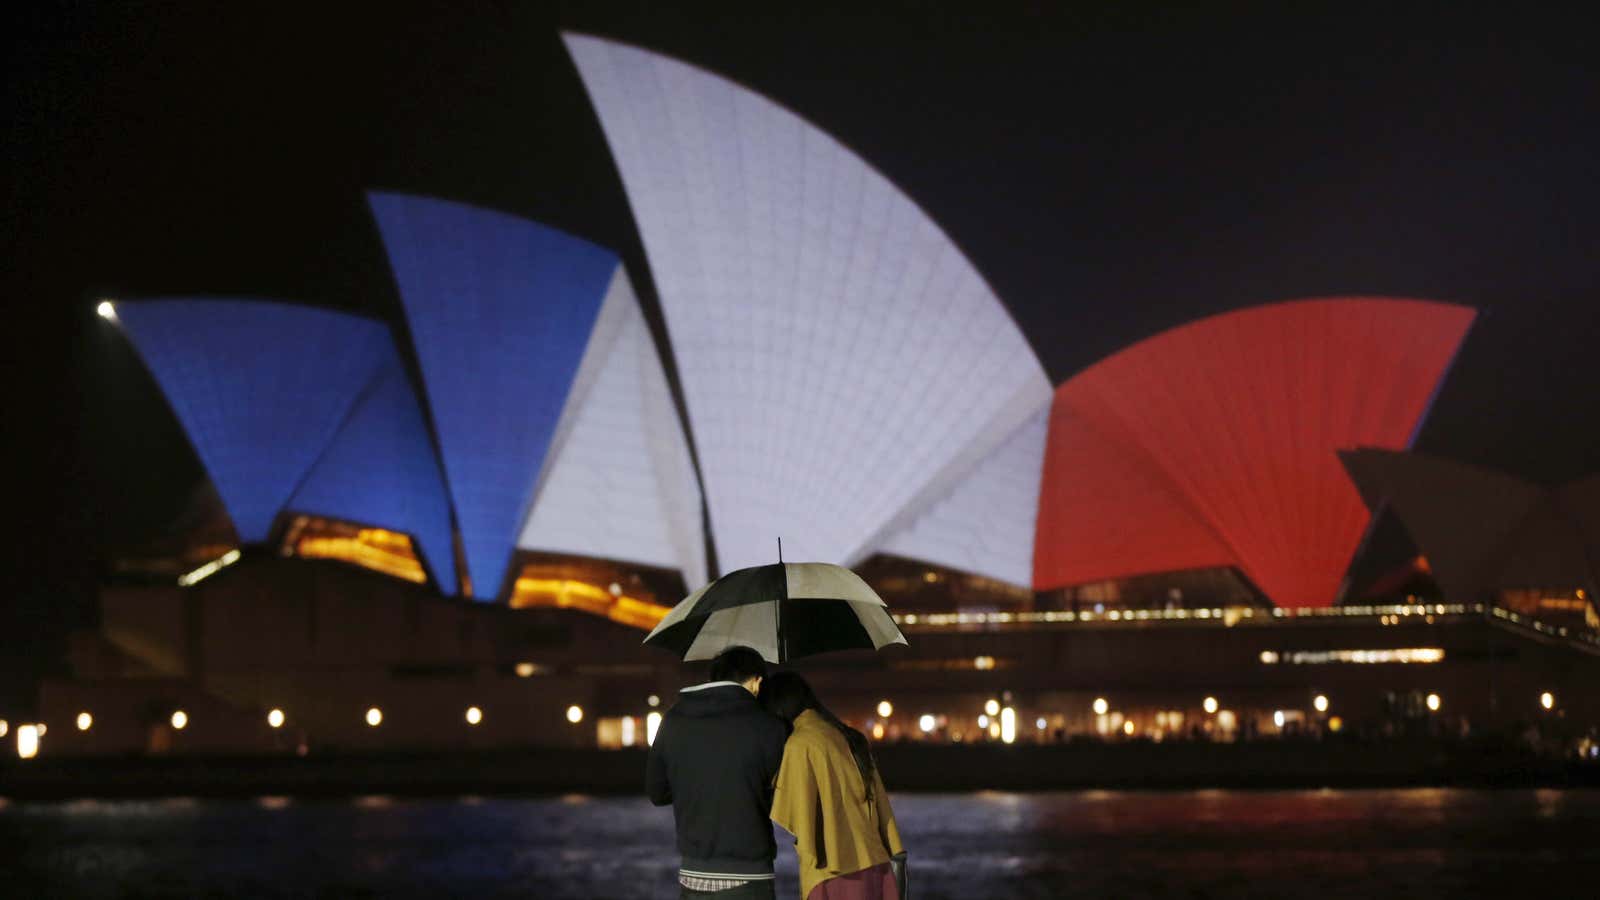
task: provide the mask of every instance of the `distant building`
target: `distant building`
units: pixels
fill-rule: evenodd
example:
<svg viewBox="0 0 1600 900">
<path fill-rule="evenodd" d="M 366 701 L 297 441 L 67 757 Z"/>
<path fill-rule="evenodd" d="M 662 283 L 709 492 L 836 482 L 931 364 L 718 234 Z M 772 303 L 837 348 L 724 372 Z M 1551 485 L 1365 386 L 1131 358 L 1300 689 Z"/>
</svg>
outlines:
<svg viewBox="0 0 1600 900">
<path fill-rule="evenodd" d="M 672 604 L 716 572 L 788 557 L 853 565 L 887 597 L 911 648 L 806 662 L 833 704 L 881 740 L 992 740 L 1019 728 L 1023 738 L 1183 739 L 1510 728 L 1516 722 L 1600 723 L 1586 687 L 1598 660 L 1590 524 L 1562 531 L 1569 495 L 1399 470 L 1474 314 L 1453 304 L 1369 297 L 1307 299 L 1226 312 L 1149 337 L 1078 373 L 1053 390 L 1028 341 L 974 266 L 916 203 L 840 142 L 773 102 L 713 74 L 642 49 L 572 34 L 566 39 L 617 161 L 662 303 L 668 344 L 659 348 L 616 255 L 536 222 L 443 200 L 377 192 L 368 199 L 404 305 L 405 328 L 277 301 L 201 298 L 130 300 L 112 311 L 170 401 L 216 489 L 187 547 L 164 548 L 158 567 L 120 566 L 103 593 L 103 627 L 76 640 L 71 676 L 45 684 L 46 752 L 278 752 L 561 744 L 623 746 L 647 741 L 650 713 L 696 671 L 637 643 Z M 1361 567 L 1385 509 L 1400 517 L 1427 563 Z M 1485 551 L 1515 547 L 1497 569 L 1482 568 Z M 78 711 L 92 713 L 92 728 L 69 730 Z M 1525 561 L 1540 577 L 1510 578 Z"/>
</svg>

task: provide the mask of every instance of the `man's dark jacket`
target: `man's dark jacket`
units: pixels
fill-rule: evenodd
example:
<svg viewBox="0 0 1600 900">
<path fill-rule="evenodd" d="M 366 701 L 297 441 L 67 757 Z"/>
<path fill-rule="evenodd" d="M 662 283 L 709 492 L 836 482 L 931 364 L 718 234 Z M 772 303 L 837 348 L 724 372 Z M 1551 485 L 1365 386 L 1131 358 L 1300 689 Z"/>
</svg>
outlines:
<svg viewBox="0 0 1600 900">
<path fill-rule="evenodd" d="M 767 713 L 744 687 L 727 681 L 683 689 L 676 705 L 665 714 L 648 754 L 646 782 L 648 795 L 655 805 L 673 805 L 682 872 L 706 875 L 771 877 L 776 849 L 770 819 L 774 780 L 782 760 L 787 731 L 779 719 Z"/>
</svg>

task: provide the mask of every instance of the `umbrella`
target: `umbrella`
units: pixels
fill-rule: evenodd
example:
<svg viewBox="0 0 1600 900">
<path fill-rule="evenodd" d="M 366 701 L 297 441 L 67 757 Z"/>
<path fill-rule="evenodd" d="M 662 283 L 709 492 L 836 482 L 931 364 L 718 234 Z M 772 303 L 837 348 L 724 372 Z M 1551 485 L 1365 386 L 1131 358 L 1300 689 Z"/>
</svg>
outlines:
<svg viewBox="0 0 1600 900">
<path fill-rule="evenodd" d="M 844 567 L 821 563 L 780 563 L 732 571 L 702 588 L 677 604 L 643 642 L 679 654 L 686 661 L 711 659 L 729 646 L 749 646 L 773 664 L 830 651 L 853 649 L 879 649 L 887 645 L 908 643 L 889 615 L 886 604 L 859 576 Z"/>
</svg>

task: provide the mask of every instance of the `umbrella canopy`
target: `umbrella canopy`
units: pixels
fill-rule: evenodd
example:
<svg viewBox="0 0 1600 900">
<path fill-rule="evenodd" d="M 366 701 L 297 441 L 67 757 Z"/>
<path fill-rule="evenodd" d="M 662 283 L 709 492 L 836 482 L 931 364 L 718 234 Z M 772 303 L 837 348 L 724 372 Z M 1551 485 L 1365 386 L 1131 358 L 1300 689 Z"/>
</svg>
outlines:
<svg viewBox="0 0 1600 900">
<path fill-rule="evenodd" d="M 730 646 L 749 646 L 773 664 L 830 651 L 853 649 L 879 649 L 890 644 L 907 642 L 889 615 L 886 604 L 859 576 L 844 567 L 820 563 L 781 563 L 732 571 L 702 588 L 677 604 L 643 642 L 678 654 L 686 661 L 711 659 Z"/>
</svg>

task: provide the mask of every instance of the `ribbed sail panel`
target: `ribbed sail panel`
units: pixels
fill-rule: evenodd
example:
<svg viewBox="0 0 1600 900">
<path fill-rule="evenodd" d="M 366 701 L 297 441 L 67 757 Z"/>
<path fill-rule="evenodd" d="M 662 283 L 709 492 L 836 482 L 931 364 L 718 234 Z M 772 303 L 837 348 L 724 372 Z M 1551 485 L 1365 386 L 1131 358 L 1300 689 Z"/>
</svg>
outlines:
<svg viewBox="0 0 1600 900">
<path fill-rule="evenodd" d="M 187 298 L 120 303 L 117 316 L 172 406 L 224 502 L 242 542 L 259 543 L 268 539 L 274 520 L 335 435 L 392 344 L 386 328 L 372 321 L 321 309 L 255 300 Z"/>
<path fill-rule="evenodd" d="M 420 366 L 456 511 L 473 595 L 487 600 L 497 596 L 598 311 L 619 263 L 613 253 L 532 221 L 461 204 L 397 194 L 375 193 L 369 198 L 399 288 Z"/>
<path fill-rule="evenodd" d="M 647 51 L 591 37 L 568 35 L 566 41 L 598 114 L 626 188 L 668 323 L 702 469 L 716 548 L 723 570 L 776 561 L 775 538 L 782 536 L 788 558 L 850 563 L 877 549 L 887 530 L 955 483 L 960 465 L 973 465 L 1049 402 L 1049 383 L 1024 337 L 974 267 L 915 203 L 838 141 L 772 101 L 710 73 Z"/>
<path fill-rule="evenodd" d="M 1043 409 L 1011 435 L 950 491 L 889 537 L 882 546 L 882 551 L 970 572 L 1025 587 L 1032 583 L 1034 536 L 1049 412 Z"/>
<path fill-rule="evenodd" d="M 1091 419 L 1059 405 L 1051 414 L 1046 457 L 1039 499 L 1039 513 L 1034 560 L 1034 587 L 1045 590 L 1149 573 L 1239 565 L 1238 557 L 1154 461 L 1138 450 L 1125 435 L 1104 430 Z"/>
<path fill-rule="evenodd" d="M 1341 298 L 1287 302 L 1210 317 L 1154 336 L 1095 365 L 1058 388 L 1052 416 L 1079 418 L 1171 487 L 1165 502 L 1187 509 L 1220 539 L 1248 577 L 1279 605 L 1317 607 L 1331 604 L 1368 519 L 1368 512 L 1341 467 L 1335 450 L 1352 446 L 1407 447 L 1475 313 L 1467 308 L 1439 303 L 1371 298 Z M 1067 571 L 1093 564 L 1072 541 L 1074 519 L 1106 514 L 1104 508 L 1053 506 L 1041 510 L 1038 558 Z M 1069 468 L 1070 457 L 1047 450 L 1045 481 L 1049 492 L 1062 480 L 1097 479 L 1097 471 Z M 1169 561 L 1157 552 L 1142 571 L 1166 571 Z M 1036 587 L 1062 586 L 1053 576 Z"/>
<path fill-rule="evenodd" d="M 706 580 L 700 495 L 685 436 L 673 407 L 662 364 L 625 272 L 619 267 L 597 321 L 563 420 L 563 435 L 556 446 L 517 546 L 524 549 L 579 554 L 680 570 L 691 589 Z"/>
<path fill-rule="evenodd" d="M 449 505 L 442 467 L 437 456 L 416 394 L 408 380 L 392 343 L 386 348 L 372 377 L 361 390 L 351 413 L 288 504 L 291 509 L 404 532 L 412 536 L 445 595 L 458 593 Z"/>
</svg>

